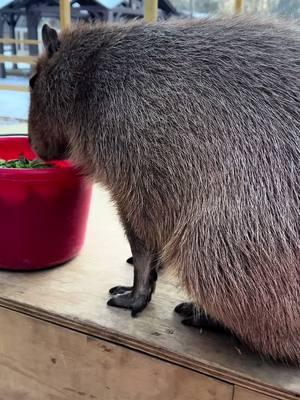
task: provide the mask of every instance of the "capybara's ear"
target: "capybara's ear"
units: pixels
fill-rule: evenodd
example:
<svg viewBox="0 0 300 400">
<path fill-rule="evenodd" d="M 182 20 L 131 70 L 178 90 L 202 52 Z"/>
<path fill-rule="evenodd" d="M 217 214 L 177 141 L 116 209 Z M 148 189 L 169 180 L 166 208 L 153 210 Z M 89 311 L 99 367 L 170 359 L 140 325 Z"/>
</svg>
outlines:
<svg viewBox="0 0 300 400">
<path fill-rule="evenodd" d="M 44 24 L 42 30 L 42 36 L 43 44 L 47 52 L 49 58 L 52 57 L 55 52 L 59 49 L 60 45 L 58 35 L 55 29 L 51 28 L 46 24 Z"/>
</svg>

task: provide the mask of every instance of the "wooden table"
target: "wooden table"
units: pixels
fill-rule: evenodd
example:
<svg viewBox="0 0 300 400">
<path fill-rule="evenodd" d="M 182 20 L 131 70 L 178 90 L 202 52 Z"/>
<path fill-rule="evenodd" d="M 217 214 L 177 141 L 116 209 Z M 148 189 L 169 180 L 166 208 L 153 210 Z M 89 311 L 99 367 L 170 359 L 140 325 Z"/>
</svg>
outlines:
<svg viewBox="0 0 300 400">
<path fill-rule="evenodd" d="M 108 289 L 117 284 L 130 284 L 132 277 L 132 268 L 124 262 L 130 254 L 128 246 L 113 208 L 109 203 L 107 195 L 102 190 L 95 190 L 86 244 L 81 256 L 65 266 L 46 271 L 33 273 L 18 273 L 0 272 L 0 400 L 182 400 L 257 400 L 292 399 L 300 398 L 300 369 L 267 363 L 243 349 L 232 339 L 182 326 L 179 319 L 173 312 L 173 307 L 185 297 L 169 276 L 161 276 L 152 302 L 140 317 L 132 319 L 127 311 L 107 307 Z"/>
</svg>

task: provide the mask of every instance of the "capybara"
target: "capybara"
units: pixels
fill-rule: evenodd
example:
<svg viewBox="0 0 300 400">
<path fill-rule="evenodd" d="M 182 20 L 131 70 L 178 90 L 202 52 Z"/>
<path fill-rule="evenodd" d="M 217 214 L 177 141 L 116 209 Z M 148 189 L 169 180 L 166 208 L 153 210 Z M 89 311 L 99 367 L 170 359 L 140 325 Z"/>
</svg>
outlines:
<svg viewBox="0 0 300 400">
<path fill-rule="evenodd" d="M 200 313 L 190 323 L 199 323 L 208 328 L 218 328 L 230 331 L 254 350 L 265 356 L 300 364 L 300 38 L 298 30 L 282 22 L 243 17 L 226 17 L 195 21 L 173 21 L 148 24 L 137 22 L 125 24 L 81 24 L 64 31 L 58 36 L 55 30 L 44 25 L 43 38 L 46 52 L 39 58 L 35 75 L 31 80 L 31 97 L 29 129 L 32 146 L 43 160 L 69 158 L 92 179 L 103 184 L 109 191 L 116 206 L 130 244 L 134 261 L 134 284 L 131 288 L 119 286 L 113 289 L 108 305 L 130 309 L 133 316 L 143 310 L 151 298 L 157 276 L 157 264 L 173 269 Z M 181 304 L 176 311 L 191 314 L 191 306 Z"/>
</svg>

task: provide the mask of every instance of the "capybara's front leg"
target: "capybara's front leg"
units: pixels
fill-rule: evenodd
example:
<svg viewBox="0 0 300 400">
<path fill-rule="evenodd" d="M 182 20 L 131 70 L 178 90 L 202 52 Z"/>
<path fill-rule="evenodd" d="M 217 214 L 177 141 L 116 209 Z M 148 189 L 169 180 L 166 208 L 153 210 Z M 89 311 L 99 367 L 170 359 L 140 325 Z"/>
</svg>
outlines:
<svg viewBox="0 0 300 400">
<path fill-rule="evenodd" d="M 108 301 L 108 305 L 123 308 L 130 309 L 132 316 L 136 316 L 136 314 L 142 311 L 147 305 L 155 288 L 155 284 L 157 276 L 153 253 L 147 248 L 144 242 L 137 237 L 131 229 L 127 227 L 126 232 L 131 248 L 134 260 L 134 282 L 133 287 L 118 286 L 111 289 L 110 293 L 116 295 Z"/>
<path fill-rule="evenodd" d="M 163 266 L 161 262 L 160 261 L 156 261 L 156 270 L 158 271 L 164 268 L 163 267 Z M 134 263 L 133 256 L 129 257 L 126 261 L 128 264 L 133 265 L 134 265 Z"/>
<path fill-rule="evenodd" d="M 157 263 L 154 259 L 152 262 L 150 277 L 149 275 L 151 290 L 151 294 L 154 292 L 156 284 L 157 276 Z M 113 295 L 118 295 L 130 292 L 132 292 L 133 288 L 133 286 L 115 286 L 109 290 L 109 293 Z"/>
</svg>

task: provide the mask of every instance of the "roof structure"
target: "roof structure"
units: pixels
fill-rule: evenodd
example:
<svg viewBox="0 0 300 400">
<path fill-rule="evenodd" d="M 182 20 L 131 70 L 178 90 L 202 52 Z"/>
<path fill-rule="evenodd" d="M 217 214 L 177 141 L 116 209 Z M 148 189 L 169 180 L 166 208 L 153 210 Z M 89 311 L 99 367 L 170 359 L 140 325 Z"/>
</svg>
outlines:
<svg viewBox="0 0 300 400">
<path fill-rule="evenodd" d="M 8 11 L 9 9 L 18 10 L 26 7 L 27 8 L 33 6 L 40 6 L 44 5 L 51 6 L 59 6 L 59 0 L 0 0 L 0 12 Z M 93 6 L 98 6 L 107 10 L 113 10 L 119 7 L 123 7 L 130 8 L 131 0 L 71 0 L 71 4 L 77 3 L 80 6 L 75 8 L 83 8 L 88 5 Z M 170 0 L 158 0 L 158 8 L 162 10 L 168 14 L 177 14 L 176 8 L 173 5 Z M 135 2 L 141 6 L 136 8 L 138 9 L 142 8 L 142 0 L 136 0 Z"/>
<path fill-rule="evenodd" d="M 108 9 L 112 9 L 120 5 L 121 3 L 121 1 L 119 0 L 100 0 L 102 1 L 96 0 L 96 3 L 100 4 L 106 8 Z"/>
<path fill-rule="evenodd" d="M 13 1 L 11 0 L 0 0 L 0 8 L 2 8 L 6 6 Z"/>
</svg>

